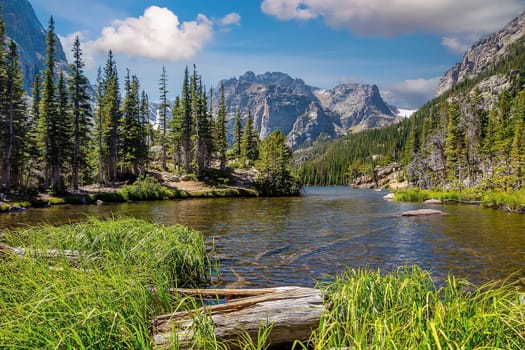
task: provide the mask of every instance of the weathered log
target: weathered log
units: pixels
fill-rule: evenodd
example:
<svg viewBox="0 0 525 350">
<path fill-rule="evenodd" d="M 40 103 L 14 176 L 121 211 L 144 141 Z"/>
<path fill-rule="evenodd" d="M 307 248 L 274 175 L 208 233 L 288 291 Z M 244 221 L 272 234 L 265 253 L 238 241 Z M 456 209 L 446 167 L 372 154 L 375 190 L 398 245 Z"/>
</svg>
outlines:
<svg viewBox="0 0 525 350">
<path fill-rule="evenodd" d="M 39 257 L 44 257 L 50 259 L 55 259 L 64 257 L 75 263 L 79 261 L 80 255 L 79 251 L 74 250 L 47 250 L 31 249 L 19 247 L 12 247 L 4 243 L 0 243 L 0 257 L 22 256 Z"/>
<path fill-rule="evenodd" d="M 222 304 L 201 307 L 195 310 L 178 312 L 156 317 L 151 324 L 151 333 L 156 348 L 169 348 L 173 342 L 177 342 L 181 349 L 188 349 L 192 347 L 197 318 L 207 317 L 213 326 L 213 330 L 217 341 L 228 343 L 229 348 L 235 349 L 239 338 L 244 334 L 256 340 L 261 323 L 273 326 L 267 341 L 273 346 L 292 343 L 296 340 L 306 341 L 310 338 L 312 331 L 318 328 L 321 315 L 325 309 L 322 300 L 322 294 L 320 290 L 310 288 L 292 287 L 246 290 L 187 290 L 179 289 L 178 293 L 183 295 L 212 296 L 219 298 L 245 297 L 234 301 L 229 301 Z"/>
</svg>

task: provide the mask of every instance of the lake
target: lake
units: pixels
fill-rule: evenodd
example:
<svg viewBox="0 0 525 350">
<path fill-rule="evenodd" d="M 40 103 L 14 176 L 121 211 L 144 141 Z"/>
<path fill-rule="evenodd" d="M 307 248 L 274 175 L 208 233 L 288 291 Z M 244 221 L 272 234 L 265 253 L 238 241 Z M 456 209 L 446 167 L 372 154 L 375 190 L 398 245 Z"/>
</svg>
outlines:
<svg viewBox="0 0 525 350">
<path fill-rule="evenodd" d="M 382 198 L 387 192 L 356 190 L 345 187 L 307 187 L 302 197 L 280 198 L 243 198 L 199 199 L 83 206 L 71 205 L 29 210 L 22 213 L 0 215 L 0 228 L 17 228 L 44 223 L 65 223 L 85 220 L 87 216 L 105 217 L 122 215 L 131 216 L 162 224 L 183 224 L 202 231 L 210 246 L 214 246 L 221 268 L 221 285 L 231 287 L 264 287 L 284 285 L 312 286 L 318 281 L 328 281 L 347 268 L 367 267 L 389 271 L 405 264 L 416 264 L 430 271 L 438 284 L 449 272 L 478 284 L 492 280 L 505 278 L 512 274 L 513 281 L 525 277 L 525 215 L 462 205 L 431 206 L 417 203 L 386 202 Z M 397 215 L 404 211 L 428 207 L 439 208 L 450 215 L 408 218 Z"/>
</svg>

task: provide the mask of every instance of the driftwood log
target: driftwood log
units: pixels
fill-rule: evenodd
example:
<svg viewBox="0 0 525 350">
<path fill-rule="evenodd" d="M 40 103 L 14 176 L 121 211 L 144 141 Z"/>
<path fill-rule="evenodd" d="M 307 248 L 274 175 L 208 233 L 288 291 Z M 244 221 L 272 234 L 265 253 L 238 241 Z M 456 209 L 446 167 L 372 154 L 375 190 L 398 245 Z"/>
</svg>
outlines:
<svg viewBox="0 0 525 350">
<path fill-rule="evenodd" d="M 156 317 L 151 324 L 151 334 L 157 349 L 169 348 L 172 343 L 178 343 L 181 349 L 190 349 L 193 343 L 196 319 L 206 317 L 211 324 L 217 341 L 228 343 L 229 348 L 234 349 L 238 347 L 238 340 L 244 333 L 256 341 L 259 329 L 264 324 L 272 327 L 267 342 L 273 346 L 292 343 L 296 340 L 306 341 L 310 338 L 312 331 L 318 328 L 321 315 L 325 309 L 323 303 L 321 291 L 317 289 L 296 287 L 279 287 L 281 288 L 225 290 L 214 289 L 210 290 L 178 289 L 177 293 L 181 295 L 195 296 L 204 298 L 212 297 L 227 301 L 221 304 L 210 306 L 204 306 L 194 310 L 177 312 Z"/>
<path fill-rule="evenodd" d="M 78 251 L 72 250 L 48 250 L 30 249 L 19 247 L 12 247 L 4 243 L 0 243 L 0 258 L 5 257 L 20 256 L 41 257 L 52 259 L 56 259 L 64 257 L 75 263 L 79 262 L 80 254 Z"/>
</svg>

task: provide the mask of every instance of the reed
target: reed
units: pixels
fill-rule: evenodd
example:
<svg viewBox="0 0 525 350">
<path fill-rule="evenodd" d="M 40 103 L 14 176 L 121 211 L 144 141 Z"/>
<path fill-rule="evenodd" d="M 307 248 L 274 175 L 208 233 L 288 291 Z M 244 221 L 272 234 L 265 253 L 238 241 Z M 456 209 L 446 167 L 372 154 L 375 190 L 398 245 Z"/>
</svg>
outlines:
<svg viewBox="0 0 525 350">
<path fill-rule="evenodd" d="M 492 283 L 476 288 L 464 280 L 458 280 L 450 275 L 442 287 L 436 287 L 428 273 L 416 267 L 404 267 L 393 273 L 384 274 L 379 271 L 370 271 L 363 269 L 349 270 L 325 288 L 329 310 L 322 318 L 318 330 L 314 332 L 311 342 L 318 349 L 477 349 L 483 348 L 516 349 L 525 348 L 525 308 L 520 299 L 520 292 L 513 285 Z M 296 348 L 307 349 L 306 344 L 296 344 Z"/>
<path fill-rule="evenodd" d="M 180 226 L 164 227 L 133 219 L 120 218 L 106 221 L 91 219 L 86 223 L 56 227 L 46 226 L 15 232 L 8 232 L 2 237 L 2 241 L 12 246 L 22 246 L 34 249 L 72 249 L 81 252 L 81 259 L 74 264 L 66 258 L 52 259 L 24 256 L 5 260 L 0 263 L 0 348 L 49 348 L 82 349 L 86 348 L 147 349 L 152 347 L 148 329 L 151 320 L 157 315 L 172 312 L 183 304 L 170 295 L 169 288 L 179 286 L 201 286 L 207 283 L 210 265 L 206 256 L 203 238 L 198 232 Z"/>
</svg>

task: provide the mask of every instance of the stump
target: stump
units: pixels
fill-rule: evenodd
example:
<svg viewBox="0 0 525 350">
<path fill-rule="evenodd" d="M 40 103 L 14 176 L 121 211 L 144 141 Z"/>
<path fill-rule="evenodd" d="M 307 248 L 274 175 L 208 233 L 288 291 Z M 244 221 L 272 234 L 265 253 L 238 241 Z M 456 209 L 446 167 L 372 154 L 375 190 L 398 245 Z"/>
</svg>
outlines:
<svg viewBox="0 0 525 350">
<path fill-rule="evenodd" d="M 212 325 L 216 340 L 222 342 L 228 342 L 229 347 L 233 349 L 237 346 L 237 341 L 243 334 L 247 334 L 256 341 L 260 325 L 272 326 L 268 341 L 273 346 L 292 343 L 296 340 L 307 341 L 314 330 L 318 328 L 321 315 L 325 309 L 323 303 L 321 291 L 317 289 L 296 287 L 280 287 L 282 288 L 227 290 L 176 290 L 181 295 L 213 296 L 224 299 L 235 298 L 239 299 L 228 301 L 222 304 L 201 307 L 195 310 L 178 312 L 156 317 L 151 324 L 151 333 L 156 348 L 169 348 L 173 342 L 177 342 L 182 350 L 192 348 L 196 318 L 208 317 Z"/>
</svg>

